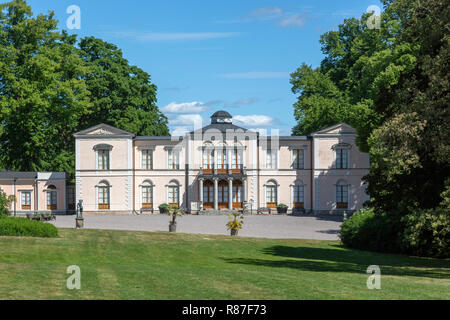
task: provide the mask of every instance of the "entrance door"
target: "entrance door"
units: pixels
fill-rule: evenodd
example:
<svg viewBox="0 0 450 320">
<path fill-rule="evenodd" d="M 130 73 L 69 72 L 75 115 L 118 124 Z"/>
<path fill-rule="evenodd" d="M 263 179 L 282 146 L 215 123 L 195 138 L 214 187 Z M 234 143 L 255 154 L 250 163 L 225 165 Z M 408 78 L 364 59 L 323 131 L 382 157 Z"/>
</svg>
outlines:
<svg viewBox="0 0 450 320">
<path fill-rule="evenodd" d="M 277 194 L 276 186 L 274 185 L 272 186 L 266 186 L 266 204 L 268 208 L 276 208 L 277 206 Z"/>
<path fill-rule="evenodd" d="M 203 208 L 206 209 L 213 209 L 214 207 L 214 186 L 212 182 L 210 181 L 205 181 L 205 182 L 203 186 Z"/>
<path fill-rule="evenodd" d="M 229 198 L 228 191 L 229 193 L 228 183 L 225 181 L 220 181 L 218 187 L 218 208 L 221 209 L 228 209 L 228 202 Z"/>
<path fill-rule="evenodd" d="M 243 207 L 242 197 L 243 195 L 243 189 L 242 182 L 238 180 L 234 181 L 233 182 L 232 198 L 233 200 L 233 209 L 242 209 Z"/>
</svg>

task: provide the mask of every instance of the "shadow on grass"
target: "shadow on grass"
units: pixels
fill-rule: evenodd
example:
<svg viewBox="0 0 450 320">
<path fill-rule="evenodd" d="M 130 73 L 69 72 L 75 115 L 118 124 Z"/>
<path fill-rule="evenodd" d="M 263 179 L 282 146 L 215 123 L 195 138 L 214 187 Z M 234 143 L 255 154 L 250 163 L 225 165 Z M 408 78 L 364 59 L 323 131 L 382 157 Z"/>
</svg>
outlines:
<svg viewBox="0 0 450 320">
<path fill-rule="evenodd" d="M 435 278 L 450 278 L 450 259 L 443 260 L 404 256 L 402 255 L 386 254 L 363 251 L 350 249 L 346 249 L 338 245 L 330 245 L 335 248 L 301 247 L 281 246 L 274 246 L 264 249 L 262 253 L 275 257 L 290 258 L 281 260 L 265 259 L 235 258 L 221 258 L 226 262 L 234 264 L 241 264 L 261 266 L 281 268 L 289 268 L 306 271 L 325 272 L 340 272 L 366 274 L 367 267 L 370 265 L 380 265 L 382 275 L 426 277 Z"/>
</svg>

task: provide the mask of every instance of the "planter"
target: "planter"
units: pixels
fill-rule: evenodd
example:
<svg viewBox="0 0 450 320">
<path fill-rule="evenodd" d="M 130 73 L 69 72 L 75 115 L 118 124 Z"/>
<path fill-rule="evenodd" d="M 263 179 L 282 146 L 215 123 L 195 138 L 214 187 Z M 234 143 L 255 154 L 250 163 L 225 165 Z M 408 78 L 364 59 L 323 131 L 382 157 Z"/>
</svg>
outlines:
<svg viewBox="0 0 450 320">
<path fill-rule="evenodd" d="M 288 208 L 286 207 L 277 207 L 277 213 L 282 214 L 288 213 L 287 212 Z"/>
<path fill-rule="evenodd" d="M 231 236 L 237 236 L 238 235 L 238 231 L 240 230 L 237 230 L 231 229 Z"/>
<path fill-rule="evenodd" d="M 176 224 L 169 224 L 169 232 L 176 232 Z"/>
</svg>

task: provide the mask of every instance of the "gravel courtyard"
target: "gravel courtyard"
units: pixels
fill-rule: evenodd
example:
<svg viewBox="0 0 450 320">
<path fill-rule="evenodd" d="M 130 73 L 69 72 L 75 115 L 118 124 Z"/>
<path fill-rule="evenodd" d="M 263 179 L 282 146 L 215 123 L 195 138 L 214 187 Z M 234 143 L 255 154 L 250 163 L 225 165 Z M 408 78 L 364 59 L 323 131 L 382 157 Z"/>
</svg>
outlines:
<svg viewBox="0 0 450 320">
<path fill-rule="evenodd" d="M 244 219 L 244 224 L 243 229 L 239 231 L 239 236 L 250 237 L 256 237 L 280 239 L 302 239 L 325 240 L 338 240 L 339 231 L 342 218 L 327 216 L 295 216 L 246 215 Z M 168 231 L 169 216 L 165 215 L 133 215 L 115 216 L 85 215 L 85 228 L 90 229 L 99 229 L 164 232 Z M 209 216 L 201 215 L 185 215 L 181 217 L 178 217 L 177 232 L 186 233 L 228 235 L 230 234 L 225 225 L 229 218 L 225 215 L 213 215 Z M 57 216 L 56 221 L 52 222 L 55 226 L 62 228 L 75 228 L 75 216 Z"/>
</svg>

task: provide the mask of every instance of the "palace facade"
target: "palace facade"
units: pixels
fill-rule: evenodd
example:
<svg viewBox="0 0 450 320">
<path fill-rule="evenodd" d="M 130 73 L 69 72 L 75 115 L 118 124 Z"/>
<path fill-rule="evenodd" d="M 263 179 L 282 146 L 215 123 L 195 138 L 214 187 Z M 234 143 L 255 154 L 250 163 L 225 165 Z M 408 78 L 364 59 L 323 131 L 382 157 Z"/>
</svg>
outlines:
<svg viewBox="0 0 450 320">
<path fill-rule="evenodd" d="M 161 204 L 177 205 L 194 213 L 226 211 L 240 209 L 256 211 L 259 207 L 275 210 L 278 204 L 285 204 L 290 210 L 298 210 L 310 213 L 341 213 L 345 210 L 352 211 L 360 209 L 368 198 L 361 178 L 368 173 L 369 163 L 368 154 L 360 152 L 355 143 L 356 131 L 344 122 L 306 136 L 269 136 L 234 125 L 230 114 L 225 111 L 218 111 L 212 115 L 210 124 L 181 136 L 136 136 L 132 133 L 105 124 L 101 124 L 75 134 L 76 148 L 76 202 L 82 199 L 85 214 L 125 214 L 151 212 L 157 213 Z"/>
</svg>

